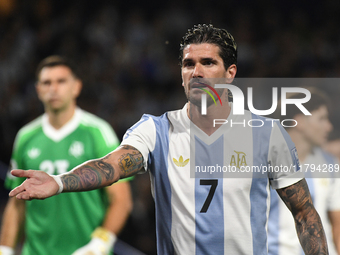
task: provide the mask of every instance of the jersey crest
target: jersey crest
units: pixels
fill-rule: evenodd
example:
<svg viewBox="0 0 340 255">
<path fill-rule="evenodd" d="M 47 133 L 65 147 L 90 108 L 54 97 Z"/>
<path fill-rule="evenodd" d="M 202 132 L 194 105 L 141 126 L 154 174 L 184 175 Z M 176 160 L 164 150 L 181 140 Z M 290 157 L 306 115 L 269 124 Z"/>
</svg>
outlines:
<svg viewBox="0 0 340 255">
<path fill-rule="evenodd" d="M 33 147 L 32 149 L 28 150 L 28 151 L 27 153 L 30 158 L 33 159 L 37 158 L 41 153 L 41 150 L 37 148 L 35 148 Z"/>
<path fill-rule="evenodd" d="M 246 155 L 244 152 L 240 151 L 235 151 L 234 149 L 235 154 L 232 155 L 230 161 L 230 166 L 236 166 L 239 170 L 241 166 L 247 166 Z"/>
<path fill-rule="evenodd" d="M 84 153 L 84 144 L 82 142 L 78 141 L 74 141 L 71 145 L 69 149 L 69 154 L 77 158 L 83 155 Z"/>
</svg>

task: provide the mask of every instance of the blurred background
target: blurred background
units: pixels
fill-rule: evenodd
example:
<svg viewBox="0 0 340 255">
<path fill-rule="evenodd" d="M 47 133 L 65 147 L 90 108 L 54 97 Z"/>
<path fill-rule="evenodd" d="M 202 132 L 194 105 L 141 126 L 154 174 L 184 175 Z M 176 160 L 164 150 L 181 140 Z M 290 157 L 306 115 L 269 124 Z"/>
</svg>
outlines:
<svg viewBox="0 0 340 255">
<path fill-rule="evenodd" d="M 233 34 L 238 45 L 238 77 L 332 77 L 336 78 L 340 76 L 340 15 L 340 1 L 326 0 L 322 1 L 262 0 L 255 1 L 247 0 L 229 1 L 201 0 L 186 2 L 177 0 L 147 1 L 128 0 L 124 1 L 42 0 L 0 0 L 0 194 L 0 217 L 7 198 L 8 191 L 3 188 L 3 180 L 6 174 L 16 133 L 22 126 L 43 113 L 43 108 L 35 93 L 35 69 L 39 61 L 52 54 L 59 54 L 71 58 L 78 64 L 84 84 L 83 90 L 78 102 L 81 107 L 107 120 L 113 127 L 121 140 L 126 129 L 139 120 L 143 113 L 159 115 L 166 111 L 181 108 L 186 101 L 181 84 L 180 69 L 178 64 L 179 44 L 181 38 L 194 24 L 211 23 L 215 26 L 225 28 Z M 155 243 L 154 207 L 150 191 L 148 174 L 138 175 L 132 184 L 134 192 L 134 210 L 121 238 L 129 244 L 150 255 L 156 254 Z M 336 130 L 340 128 L 340 121 L 338 117 L 340 87 L 335 86 L 327 91 L 332 100 L 333 111 L 330 117 Z"/>
</svg>

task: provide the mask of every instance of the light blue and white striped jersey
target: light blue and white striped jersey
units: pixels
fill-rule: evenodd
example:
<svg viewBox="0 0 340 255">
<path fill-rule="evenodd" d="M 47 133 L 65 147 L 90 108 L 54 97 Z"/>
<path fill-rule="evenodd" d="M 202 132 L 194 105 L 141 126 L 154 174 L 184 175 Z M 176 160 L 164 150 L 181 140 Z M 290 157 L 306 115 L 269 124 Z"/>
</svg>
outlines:
<svg viewBox="0 0 340 255">
<path fill-rule="evenodd" d="M 276 193 L 272 191 L 271 198 L 271 204 L 268 229 L 268 235 L 269 255 L 284 255 L 288 254 L 293 255 L 303 255 L 304 253 L 298 239 L 293 218 L 289 210 Z M 340 179 L 332 176 L 335 173 L 329 173 L 329 178 L 313 178 L 313 173 L 307 172 L 306 175 L 306 179 L 313 202 L 314 205 L 321 219 L 326 236 L 330 255 L 334 255 L 338 254 L 335 249 L 333 241 L 331 225 L 328 216 L 328 211 L 340 211 Z M 305 161 L 300 165 L 303 172 L 307 171 L 306 167 L 321 168 L 326 165 L 338 163 L 334 157 L 321 149 L 322 148 L 315 148 L 311 154 L 309 154 Z M 314 175 L 319 175 L 318 171 L 314 171 Z M 326 173 L 321 176 L 325 177 Z"/>
<path fill-rule="evenodd" d="M 198 132 L 194 140 L 190 142 L 190 128 L 192 124 L 187 114 L 187 105 L 181 110 L 168 112 L 158 118 L 147 114 L 126 132 L 122 144 L 133 146 L 141 152 L 144 158 L 145 169 L 149 169 L 151 178 L 152 190 L 156 208 L 156 220 L 157 246 L 158 254 L 215 255 L 267 255 L 267 221 L 269 212 L 270 192 L 270 185 L 274 188 L 283 188 L 299 181 L 295 171 L 287 173 L 278 172 L 264 178 L 225 178 L 225 172 L 217 178 L 213 175 L 209 178 L 190 178 L 190 165 L 200 166 L 205 165 L 235 166 L 238 170 L 243 166 L 267 166 L 269 161 L 272 166 L 293 165 L 298 169 L 298 160 L 295 153 L 295 147 L 285 130 L 275 122 L 265 121 L 262 128 L 243 127 L 223 125 L 210 136 Z M 229 115 L 228 120 L 236 122 L 248 123 L 250 119 L 265 119 L 247 112 L 245 116 Z M 195 157 L 191 158 L 190 149 L 193 145 L 195 149 Z"/>
</svg>

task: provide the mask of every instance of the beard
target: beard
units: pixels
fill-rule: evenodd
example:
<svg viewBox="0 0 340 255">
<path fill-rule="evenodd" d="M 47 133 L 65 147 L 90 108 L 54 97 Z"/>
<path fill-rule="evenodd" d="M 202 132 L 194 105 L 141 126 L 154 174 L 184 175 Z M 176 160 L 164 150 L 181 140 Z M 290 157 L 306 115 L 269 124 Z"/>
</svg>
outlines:
<svg viewBox="0 0 340 255">
<path fill-rule="evenodd" d="M 207 95 L 207 107 L 212 106 L 210 105 L 215 104 L 214 99 L 217 103 L 220 100 L 217 98 L 222 96 L 225 90 L 224 88 L 216 89 L 215 89 L 218 95 L 218 96 L 212 91 L 206 86 L 204 85 L 206 84 L 212 87 L 214 87 L 214 83 L 215 84 L 219 83 L 217 81 L 200 78 L 193 78 L 188 85 L 184 86 L 186 96 L 189 102 L 198 107 L 199 108 L 201 108 L 202 102 L 202 93 L 206 93 L 200 89 L 199 90 L 200 87 L 204 88 L 210 92 L 213 97 L 213 98 L 209 95 Z"/>
</svg>

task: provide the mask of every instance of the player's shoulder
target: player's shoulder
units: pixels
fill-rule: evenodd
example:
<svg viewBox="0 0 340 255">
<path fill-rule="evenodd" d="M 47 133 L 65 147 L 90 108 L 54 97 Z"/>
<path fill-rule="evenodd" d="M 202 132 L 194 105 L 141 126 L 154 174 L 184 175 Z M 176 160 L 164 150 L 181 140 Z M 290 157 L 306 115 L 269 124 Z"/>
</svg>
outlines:
<svg viewBox="0 0 340 255">
<path fill-rule="evenodd" d="M 20 129 L 18 132 L 17 137 L 22 137 L 29 136 L 40 130 L 41 130 L 42 124 L 42 115 L 33 120 L 28 123 L 21 128 Z"/>
<path fill-rule="evenodd" d="M 183 109 L 179 109 L 181 110 L 176 110 L 168 111 L 163 114 L 159 116 L 156 116 L 148 114 L 144 114 L 142 118 L 145 121 L 149 120 L 153 122 L 156 128 L 156 129 L 163 128 L 167 129 L 172 126 L 174 126 L 183 125 L 185 121 L 183 115 Z M 186 109 L 185 112 L 186 114 Z"/>
<path fill-rule="evenodd" d="M 137 130 L 138 132 L 147 133 L 151 134 L 155 132 L 165 132 L 176 123 L 180 123 L 179 119 L 180 119 L 181 112 L 184 109 L 180 110 L 168 111 L 158 116 L 150 114 L 143 114 L 140 120 L 130 127 L 124 136 L 124 139 L 128 137 L 131 132 Z"/>
<path fill-rule="evenodd" d="M 175 110 L 170 111 L 166 112 L 167 118 L 169 118 L 172 122 L 175 121 L 182 121 L 183 117 L 183 113 L 187 114 L 186 113 L 187 111 L 187 107 L 186 105 L 183 109 Z"/>
<path fill-rule="evenodd" d="M 160 115 L 147 114 L 143 114 L 141 118 L 136 124 L 146 122 L 152 122 L 156 124 L 157 125 L 159 123 L 168 121 L 168 113 L 170 112 L 165 112 L 164 114 Z"/>
<path fill-rule="evenodd" d="M 107 121 L 100 117 L 87 111 L 78 108 L 77 111 L 80 115 L 80 121 L 84 124 L 86 124 L 92 126 L 100 126 L 104 125 L 105 126 L 110 124 Z"/>
<path fill-rule="evenodd" d="M 77 111 L 80 116 L 80 123 L 86 130 L 86 132 L 90 132 L 94 135 L 96 135 L 100 134 L 105 140 L 111 144 L 115 144 L 119 142 L 115 132 L 114 131 L 111 125 L 105 120 L 91 113 L 84 110 L 78 108 Z"/>
<path fill-rule="evenodd" d="M 99 130 L 103 132 L 108 132 L 112 133 L 113 132 L 113 128 L 112 127 L 107 121 L 102 118 L 91 113 L 81 109 L 77 109 L 78 113 L 79 111 L 80 119 L 80 124 L 81 124 L 86 127 L 91 129 L 95 129 Z"/>
<path fill-rule="evenodd" d="M 15 149 L 16 148 L 19 146 L 21 146 L 38 134 L 41 133 L 42 129 L 42 115 L 37 118 L 31 121 L 22 127 L 18 132 L 15 138 L 14 145 Z"/>
<path fill-rule="evenodd" d="M 244 110 L 244 115 L 250 119 L 255 119 L 263 121 L 265 124 L 273 122 L 280 122 L 278 121 L 280 120 L 276 119 L 266 116 L 264 116 L 253 113 L 249 110 L 245 109 L 247 110 Z"/>
<path fill-rule="evenodd" d="M 248 125 L 264 131 L 267 132 L 271 129 L 272 133 L 273 131 L 274 130 L 280 130 L 281 132 L 285 132 L 285 130 L 281 123 L 279 119 L 275 119 L 271 117 L 255 114 L 248 110 L 243 111 L 245 112 L 243 116 L 243 118 L 247 121 L 248 121 Z"/>
</svg>

